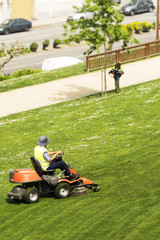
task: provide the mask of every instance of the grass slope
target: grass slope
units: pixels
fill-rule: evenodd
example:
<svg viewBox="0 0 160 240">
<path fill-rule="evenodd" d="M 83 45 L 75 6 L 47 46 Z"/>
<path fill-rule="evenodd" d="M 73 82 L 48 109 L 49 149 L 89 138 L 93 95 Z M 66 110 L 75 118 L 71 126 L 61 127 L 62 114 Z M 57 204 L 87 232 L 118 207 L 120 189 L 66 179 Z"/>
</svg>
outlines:
<svg viewBox="0 0 160 240">
<path fill-rule="evenodd" d="M 1 118 L 0 126 L 1 136 L 1 160 L 0 183 L 0 239 L 7 240 L 29 240 L 48 239 L 68 240 L 72 239 L 81 240 L 158 240 L 160 235 L 160 215 L 159 211 L 160 203 L 160 163 L 159 159 L 160 139 L 160 118 L 159 114 L 160 80 L 150 82 L 123 89 L 122 94 L 117 95 L 112 91 L 107 98 L 103 98 L 99 95 L 92 96 L 61 103 L 54 105 Z M 8 180 L 8 173 L 9 169 L 32 167 L 29 158 L 33 153 L 38 137 L 45 133 L 50 138 L 49 151 L 53 148 L 65 150 L 64 160 L 68 162 L 83 176 L 99 183 L 101 190 L 97 193 L 89 192 L 83 196 L 72 196 L 66 199 L 56 199 L 49 195 L 42 196 L 37 204 L 15 203 L 7 199 L 6 194 L 14 186 Z"/>
<path fill-rule="evenodd" d="M 50 71 L 43 72 L 26 76 L 17 78 L 0 81 L 0 92 L 4 92 L 20 88 L 24 87 L 31 86 L 39 84 L 56 80 L 73 76 L 82 74 L 86 74 L 86 68 L 85 63 L 79 63 L 79 64 L 72 66 L 65 67 L 60 69 L 57 69 Z"/>
</svg>

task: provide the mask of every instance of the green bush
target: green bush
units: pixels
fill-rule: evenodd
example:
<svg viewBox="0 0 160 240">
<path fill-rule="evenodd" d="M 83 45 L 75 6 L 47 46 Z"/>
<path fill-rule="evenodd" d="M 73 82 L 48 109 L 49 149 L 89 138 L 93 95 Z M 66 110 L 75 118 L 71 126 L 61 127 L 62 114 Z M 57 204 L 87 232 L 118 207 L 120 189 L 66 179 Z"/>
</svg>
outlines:
<svg viewBox="0 0 160 240">
<path fill-rule="evenodd" d="M 19 53 L 21 54 L 30 53 L 32 51 L 27 47 L 26 47 Z"/>
<path fill-rule="evenodd" d="M 0 52 L 0 57 L 4 57 L 6 55 L 2 52 Z"/>
<path fill-rule="evenodd" d="M 0 76 L 0 81 L 2 81 L 7 80 L 12 78 L 10 74 L 6 74 L 2 76 Z"/>
<path fill-rule="evenodd" d="M 38 48 L 38 44 L 35 42 L 33 42 L 32 44 L 31 42 L 30 49 L 32 52 L 36 52 L 37 48 Z"/>
<path fill-rule="evenodd" d="M 39 69 L 32 69 L 28 68 L 26 69 L 19 70 L 13 73 L 12 76 L 14 78 L 16 78 L 29 75 L 40 72 L 42 71 Z"/>
<path fill-rule="evenodd" d="M 53 47 L 55 48 L 60 44 L 62 43 L 62 40 L 58 39 L 55 39 L 53 43 Z"/>
<path fill-rule="evenodd" d="M 128 32 L 132 34 L 134 30 L 134 28 L 133 24 L 129 24 L 131 23 L 127 24 L 126 23 L 126 28 Z"/>
<path fill-rule="evenodd" d="M 0 77 L 0 81 L 2 81 L 6 80 L 20 77 L 30 75 L 35 73 L 42 72 L 42 70 L 38 69 L 34 69 L 26 68 L 28 69 L 24 69 L 16 71 L 12 74 L 13 75 L 8 74 L 1 76 Z"/>
<path fill-rule="evenodd" d="M 45 50 L 45 48 L 49 46 L 49 42 L 50 43 L 48 39 L 46 39 L 43 43 L 43 50 Z"/>
<path fill-rule="evenodd" d="M 154 31 L 156 28 L 156 23 L 154 21 L 151 25 L 151 27 Z M 160 28 L 160 21 L 159 23 L 159 30 Z"/>
<path fill-rule="evenodd" d="M 133 25 L 135 32 L 136 33 L 141 33 L 142 29 L 142 26 L 140 22 L 134 22 Z"/>
<path fill-rule="evenodd" d="M 140 25 L 142 25 L 142 32 L 149 32 L 151 28 L 152 27 L 150 23 L 146 22 L 144 22 Z"/>
<path fill-rule="evenodd" d="M 81 41 L 79 36 L 77 35 L 75 39 L 76 44 L 77 43 L 80 43 Z"/>
<path fill-rule="evenodd" d="M 63 44 L 69 45 L 70 44 L 70 40 L 68 39 L 63 39 Z"/>
<path fill-rule="evenodd" d="M 154 31 L 156 27 L 156 23 L 154 21 L 151 26 Z"/>
</svg>

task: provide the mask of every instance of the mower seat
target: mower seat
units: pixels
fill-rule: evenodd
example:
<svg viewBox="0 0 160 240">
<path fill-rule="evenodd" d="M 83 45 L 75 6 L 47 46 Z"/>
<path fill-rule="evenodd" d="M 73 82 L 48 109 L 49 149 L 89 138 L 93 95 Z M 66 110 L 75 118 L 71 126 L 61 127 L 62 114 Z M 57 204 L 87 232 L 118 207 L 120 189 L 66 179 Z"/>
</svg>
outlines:
<svg viewBox="0 0 160 240">
<path fill-rule="evenodd" d="M 30 157 L 32 164 L 35 170 L 40 177 L 43 175 L 54 175 L 55 169 L 47 170 L 46 171 L 42 169 L 42 168 L 38 160 L 34 157 Z"/>
</svg>

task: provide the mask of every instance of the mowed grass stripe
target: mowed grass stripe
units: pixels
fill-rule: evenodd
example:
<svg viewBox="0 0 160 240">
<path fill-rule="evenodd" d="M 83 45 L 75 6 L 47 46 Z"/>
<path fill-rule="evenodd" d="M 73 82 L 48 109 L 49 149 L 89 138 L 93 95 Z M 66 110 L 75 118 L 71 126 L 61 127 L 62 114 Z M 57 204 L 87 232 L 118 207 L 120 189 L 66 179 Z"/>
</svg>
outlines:
<svg viewBox="0 0 160 240">
<path fill-rule="evenodd" d="M 1 212 L 0 219 L 2 223 L 0 227 L 0 238 L 7 240 L 14 239 L 20 240 L 25 239 L 63 239 L 90 240 L 94 239 L 115 240 L 142 240 L 159 239 L 160 231 L 156 226 L 160 223 L 159 214 L 160 176 L 160 165 L 159 156 L 160 140 L 159 94 L 160 81 L 158 80 L 122 89 L 122 94 L 116 95 L 113 91 L 109 93 L 107 98 L 102 98 L 99 94 L 46 107 L 1 118 L 0 127 L 3 138 L 1 145 L 1 165 L 3 169 L 0 173 L 0 208 Z M 34 205 L 16 204 L 7 201 L 6 193 L 14 186 L 8 180 L 8 169 L 32 167 L 29 157 L 33 154 L 33 150 L 38 138 L 41 134 L 46 134 L 50 139 L 49 149 L 65 149 L 64 159 L 72 165 L 81 175 L 98 183 L 101 189 L 98 193 L 90 192 L 83 196 L 78 197 L 72 196 L 67 199 L 60 200 L 48 195 L 40 198 L 40 202 Z"/>
</svg>

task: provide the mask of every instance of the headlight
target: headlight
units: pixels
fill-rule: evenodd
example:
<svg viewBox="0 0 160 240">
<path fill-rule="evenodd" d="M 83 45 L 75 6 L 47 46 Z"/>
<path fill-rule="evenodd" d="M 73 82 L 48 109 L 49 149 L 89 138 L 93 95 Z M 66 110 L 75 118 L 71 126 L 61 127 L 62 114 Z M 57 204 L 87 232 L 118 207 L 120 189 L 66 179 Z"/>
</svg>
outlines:
<svg viewBox="0 0 160 240">
<path fill-rule="evenodd" d="M 132 8 L 128 7 L 125 9 L 125 12 L 129 12 L 131 9 Z"/>
<path fill-rule="evenodd" d="M 3 28 L 0 28 L 0 31 L 3 31 Z"/>
</svg>

